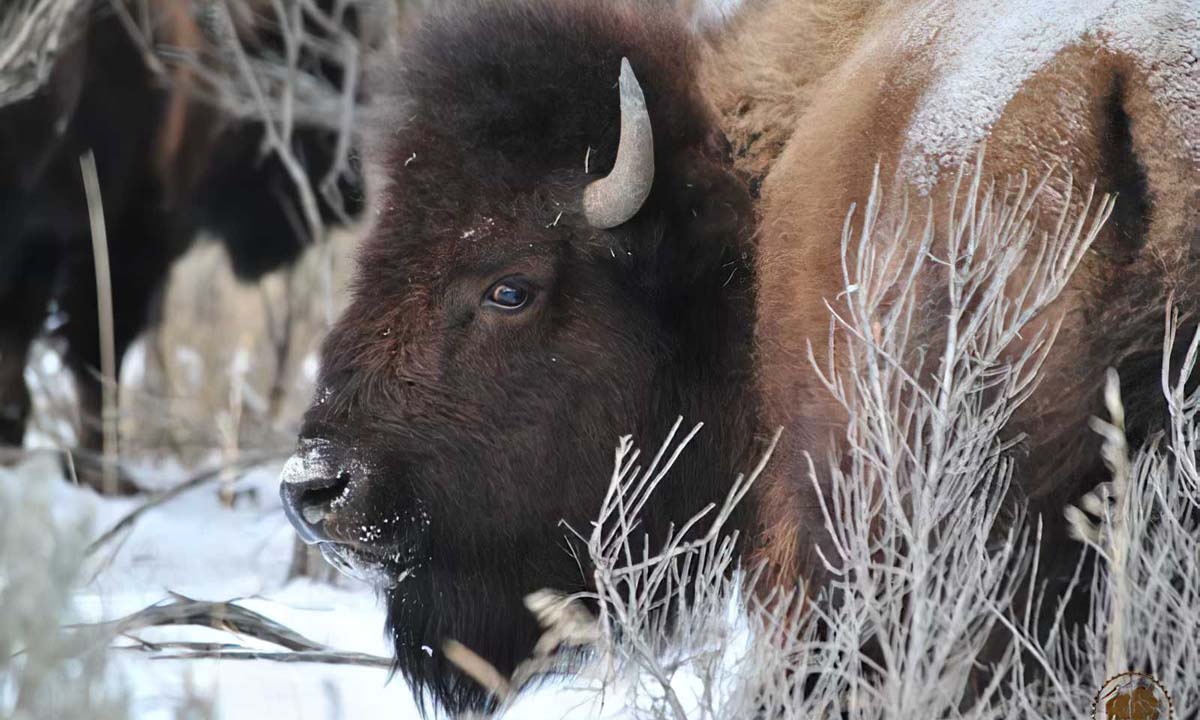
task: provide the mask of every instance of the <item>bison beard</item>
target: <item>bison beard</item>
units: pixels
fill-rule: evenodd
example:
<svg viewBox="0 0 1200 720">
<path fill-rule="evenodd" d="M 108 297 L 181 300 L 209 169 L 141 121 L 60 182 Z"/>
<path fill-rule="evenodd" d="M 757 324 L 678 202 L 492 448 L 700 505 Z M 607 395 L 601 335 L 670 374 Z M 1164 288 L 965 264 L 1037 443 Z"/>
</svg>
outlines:
<svg viewBox="0 0 1200 720">
<path fill-rule="evenodd" d="M 612 2 L 471 3 L 431 17 L 403 43 L 404 55 L 375 75 L 372 92 L 387 109 L 368 132 L 365 156 L 375 224 L 361 248 L 352 302 L 325 342 L 317 400 L 306 415 L 299 454 L 289 463 L 280 492 L 300 534 L 351 573 L 384 578 L 397 666 L 418 694 L 429 694 L 451 713 L 484 706 L 488 698 L 442 656 L 443 642 L 455 638 L 507 674 L 531 652 L 538 627 L 521 602 L 526 594 L 547 587 L 569 592 L 587 590 L 590 576 L 570 546 L 571 528 L 584 531 L 600 507 L 618 437 L 631 432 L 643 447 L 655 446 L 678 417 L 707 423 L 701 441 L 681 462 L 642 519 L 652 538 L 723 496 L 754 451 L 749 349 L 754 315 L 750 198 L 695 83 L 695 42 L 675 15 Z M 635 160 L 641 151 L 618 146 L 637 100 L 631 81 L 640 85 L 653 134 L 653 183 L 648 192 L 583 192 L 599 178 L 649 178 Z M 624 104 L 617 89 L 624 57 L 637 77 L 622 77 Z M 596 207 L 612 196 L 627 207 Z"/>
</svg>

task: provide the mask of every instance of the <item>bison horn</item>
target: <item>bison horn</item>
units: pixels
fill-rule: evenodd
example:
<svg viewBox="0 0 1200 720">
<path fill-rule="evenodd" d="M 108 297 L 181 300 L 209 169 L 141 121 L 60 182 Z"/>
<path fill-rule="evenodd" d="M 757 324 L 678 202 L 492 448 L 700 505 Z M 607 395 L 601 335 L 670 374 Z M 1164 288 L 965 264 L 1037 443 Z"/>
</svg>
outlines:
<svg viewBox="0 0 1200 720">
<path fill-rule="evenodd" d="M 621 117 L 619 145 L 613 170 L 606 176 L 589 184 L 583 191 L 583 210 L 586 219 L 591 226 L 602 229 L 612 228 L 625 222 L 636 214 L 649 195 L 654 177 L 654 154 L 651 124 L 642 89 L 627 59 L 622 58 L 619 81 Z"/>
</svg>

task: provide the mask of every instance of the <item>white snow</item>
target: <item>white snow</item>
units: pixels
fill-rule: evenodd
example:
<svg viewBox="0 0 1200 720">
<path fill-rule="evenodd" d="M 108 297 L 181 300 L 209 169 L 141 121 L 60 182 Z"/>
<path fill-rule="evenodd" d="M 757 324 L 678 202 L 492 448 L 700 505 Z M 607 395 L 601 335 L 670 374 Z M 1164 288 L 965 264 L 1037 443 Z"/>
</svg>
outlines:
<svg viewBox="0 0 1200 720">
<path fill-rule="evenodd" d="M 122 387 L 142 388 L 146 374 L 146 363 L 147 339 L 143 336 L 133 341 L 127 349 L 120 364 L 118 379 Z"/>
<path fill-rule="evenodd" d="M 320 364 L 318 356 L 314 353 L 310 353 L 304 357 L 302 368 L 302 376 L 310 383 L 315 384 L 319 371 Z"/>
<path fill-rule="evenodd" d="M 64 360 L 55 343 L 39 338 L 31 345 L 29 358 L 24 373 L 24 378 L 32 397 L 35 421 L 26 428 L 25 446 L 29 448 L 55 448 L 75 445 L 76 428 L 65 413 L 50 411 L 51 407 L 75 408 L 77 404 L 77 394 L 72 374 L 66 371 Z"/>
<path fill-rule="evenodd" d="M 709 0 L 698 4 L 692 19 L 693 24 L 699 29 L 716 28 L 729 21 L 735 14 L 742 4 L 742 0 Z"/>
<path fill-rule="evenodd" d="M 232 510 L 219 504 L 215 486 L 202 487 L 144 514 L 130 532 L 98 551 L 77 598 L 77 606 L 85 621 L 112 620 L 168 598 L 171 591 L 197 599 L 220 601 L 242 598 L 240 605 L 261 613 L 310 638 L 338 650 L 390 655 L 383 633 L 384 612 L 371 587 L 343 578 L 336 587 L 303 580 L 285 582 L 294 534 L 278 504 L 278 465 L 255 470 L 240 483 L 240 500 Z M 173 720 L 180 701 L 190 695 L 214 701 L 217 717 L 231 720 L 268 718 L 417 718 L 415 703 L 403 681 L 378 668 L 233 660 L 154 660 L 139 651 L 113 653 L 131 689 L 134 718 Z M 98 534 L 145 500 L 141 499 L 104 499 L 61 480 L 55 489 L 55 506 L 64 521 L 82 515 L 90 516 Z M 236 643 L 259 649 L 280 650 L 269 645 L 208 628 L 168 627 L 138 631 L 135 636 L 150 641 L 176 640 Z M 21 482 L 58 475 L 57 460 L 49 454 L 36 456 L 14 472 L 0 471 L 0 482 Z M 168 464 L 134 470 L 147 484 L 162 487 L 183 479 L 183 471 Z"/>
</svg>

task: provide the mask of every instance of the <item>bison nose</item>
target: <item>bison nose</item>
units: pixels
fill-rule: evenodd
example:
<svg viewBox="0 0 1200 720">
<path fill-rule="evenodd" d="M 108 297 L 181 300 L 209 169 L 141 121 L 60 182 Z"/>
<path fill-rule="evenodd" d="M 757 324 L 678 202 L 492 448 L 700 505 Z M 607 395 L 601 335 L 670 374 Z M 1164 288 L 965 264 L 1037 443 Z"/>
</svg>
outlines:
<svg viewBox="0 0 1200 720">
<path fill-rule="evenodd" d="M 323 441 L 306 441 L 300 451 L 288 460 L 281 473 L 280 495 L 286 516 L 305 542 L 311 544 L 333 540 L 326 527 L 334 502 L 343 496 L 350 482 L 350 474 L 335 461 L 331 443 Z"/>
</svg>

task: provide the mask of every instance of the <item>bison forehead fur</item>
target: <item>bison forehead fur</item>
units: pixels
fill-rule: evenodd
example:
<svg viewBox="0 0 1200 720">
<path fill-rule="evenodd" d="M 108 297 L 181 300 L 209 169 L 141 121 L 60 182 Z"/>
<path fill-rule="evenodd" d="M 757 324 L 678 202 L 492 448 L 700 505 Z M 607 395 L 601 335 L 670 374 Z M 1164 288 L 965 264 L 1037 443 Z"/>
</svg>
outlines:
<svg viewBox="0 0 1200 720">
<path fill-rule="evenodd" d="M 359 563 L 367 553 L 394 582 L 387 592 L 399 668 L 419 691 L 429 691 L 452 711 L 478 705 L 481 693 L 449 668 L 440 652 L 443 641 L 456 638 L 507 673 L 533 646 L 537 627 L 522 605 L 523 595 L 547 586 L 569 591 L 587 588 L 587 575 L 569 547 L 570 529 L 585 529 L 604 495 L 617 437 L 631 432 L 642 445 L 656 444 L 679 415 L 709 425 L 704 448 L 684 460 L 677 484 L 663 491 L 647 513 L 646 528 L 655 535 L 723 496 L 748 454 L 753 407 L 746 393 L 753 308 L 749 239 L 750 201 L 743 182 L 734 175 L 708 108 L 695 88 L 693 41 L 673 14 L 645 14 L 621 3 L 472 3 L 430 18 L 406 41 L 404 55 L 375 74 L 374 87 L 388 111 L 375 118 L 364 155 L 373 187 L 372 230 L 362 246 L 352 303 L 324 345 L 320 397 L 305 417 L 304 441 L 331 448 L 356 468 L 320 485 L 339 497 L 309 539 L 334 544 Z M 616 157 L 620 126 L 617 79 L 623 56 L 635 68 L 654 130 L 655 178 L 649 197 L 631 220 L 611 230 L 596 230 L 584 220 L 578 199 L 584 186 L 609 172 Z M 514 313 L 487 303 L 489 290 L 506 281 L 519 284 L 526 304 Z"/>
</svg>

